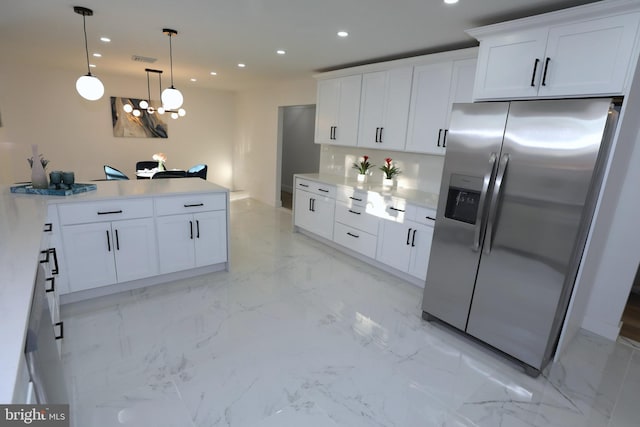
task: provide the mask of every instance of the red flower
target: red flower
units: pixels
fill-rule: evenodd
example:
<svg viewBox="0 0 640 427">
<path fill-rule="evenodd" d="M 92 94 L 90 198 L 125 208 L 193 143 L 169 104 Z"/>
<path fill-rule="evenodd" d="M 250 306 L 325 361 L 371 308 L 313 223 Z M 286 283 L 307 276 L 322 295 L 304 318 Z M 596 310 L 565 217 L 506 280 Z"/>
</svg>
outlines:
<svg viewBox="0 0 640 427">
<path fill-rule="evenodd" d="M 367 161 L 369 157 L 365 155 L 362 157 L 364 158 L 364 162 L 368 162 Z"/>
<path fill-rule="evenodd" d="M 388 165 L 389 164 L 392 162 L 392 159 L 390 158 L 386 158 L 385 161 Z"/>
</svg>

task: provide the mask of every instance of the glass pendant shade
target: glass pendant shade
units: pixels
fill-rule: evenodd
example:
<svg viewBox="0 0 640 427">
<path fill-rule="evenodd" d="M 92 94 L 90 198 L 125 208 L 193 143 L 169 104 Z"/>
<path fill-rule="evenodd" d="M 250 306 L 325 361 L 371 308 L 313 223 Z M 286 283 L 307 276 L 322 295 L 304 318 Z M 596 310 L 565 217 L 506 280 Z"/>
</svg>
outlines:
<svg viewBox="0 0 640 427">
<path fill-rule="evenodd" d="M 183 96 L 180 91 L 172 87 L 169 87 L 164 90 L 161 95 L 161 99 L 164 107 L 170 110 L 175 110 L 181 107 L 183 103 Z"/>
<path fill-rule="evenodd" d="M 123 110 L 128 113 L 131 113 L 133 111 L 133 107 L 129 103 L 123 105 Z"/>
<path fill-rule="evenodd" d="M 171 113 L 171 118 L 173 119 L 177 119 L 179 117 L 178 113 L 174 112 Z"/>
<path fill-rule="evenodd" d="M 76 89 L 79 94 L 84 98 L 88 100 L 93 101 L 100 99 L 104 93 L 104 86 L 100 80 L 96 77 L 90 74 L 79 77 L 76 83 Z"/>
<path fill-rule="evenodd" d="M 133 114 L 135 117 L 139 117 L 141 114 L 140 110 L 136 109 L 133 110 Z"/>
<path fill-rule="evenodd" d="M 139 107 L 143 109 L 147 109 L 149 106 L 148 102 L 146 100 L 142 100 L 141 102 L 140 100 Z"/>
<path fill-rule="evenodd" d="M 186 114 L 186 110 L 182 108 L 181 107 L 178 111 L 178 115 L 181 117 L 184 117 Z"/>
<path fill-rule="evenodd" d="M 162 115 L 163 114 L 165 113 L 165 108 L 163 107 L 158 107 L 157 110 L 158 113 Z"/>
</svg>

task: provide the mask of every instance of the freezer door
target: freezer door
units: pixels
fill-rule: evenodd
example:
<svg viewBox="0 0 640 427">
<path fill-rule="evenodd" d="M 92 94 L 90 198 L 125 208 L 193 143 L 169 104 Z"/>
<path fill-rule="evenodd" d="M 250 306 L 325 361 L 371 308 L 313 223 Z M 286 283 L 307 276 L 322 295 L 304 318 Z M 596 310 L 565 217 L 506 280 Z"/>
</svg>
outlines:
<svg viewBox="0 0 640 427">
<path fill-rule="evenodd" d="M 447 140 L 447 150 L 445 159 L 433 240 L 424 292 L 422 309 L 425 315 L 435 317 L 461 330 L 465 330 L 479 260 L 486 215 L 486 196 L 490 190 L 500 152 L 509 107 L 509 103 L 486 103 L 482 104 L 456 104 L 453 109 Z"/>
<path fill-rule="evenodd" d="M 572 260 L 579 256 L 590 219 L 590 211 L 585 215 L 584 207 L 592 187 L 592 181 L 611 101 L 607 99 L 576 100 L 512 101 L 496 181 L 492 194 L 486 235 L 467 327 L 468 333 L 537 369 L 543 366 L 547 347 L 555 345 L 554 326 L 563 320 L 577 266 Z"/>
</svg>

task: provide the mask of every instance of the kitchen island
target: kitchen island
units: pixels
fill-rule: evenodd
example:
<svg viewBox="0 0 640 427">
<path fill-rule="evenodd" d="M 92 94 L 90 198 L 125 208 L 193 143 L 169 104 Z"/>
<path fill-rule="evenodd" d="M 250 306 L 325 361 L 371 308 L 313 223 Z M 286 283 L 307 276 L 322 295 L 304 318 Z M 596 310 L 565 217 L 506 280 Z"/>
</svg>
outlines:
<svg viewBox="0 0 640 427">
<path fill-rule="evenodd" d="M 0 353 L 0 403 L 21 403 L 24 382 L 29 380 L 24 360 L 24 345 L 37 268 L 41 260 L 42 244 L 49 245 L 45 231 L 52 228 L 57 237 L 56 259 L 62 278 L 56 284 L 64 303 L 155 284 L 193 275 L 228 269 L 228 212 L 229 194 L 227 189 L 200 179 L 183 179 L 112 181 L 96 182 L 97 190 L 70 196 L 52 196 L 12 194 L 8 185 L 0 188 L 0 311 L 3 315 L 0 337 L 3 349 Z M 103 277 L 102 272 L 77 270 L 85 263 L 66 256 L 64 249 L 78 248 L 89 254 L 91 246 L 91 234 L 77 233 L 87 227 L 109 227 L 110 233 L 100 232 L 101 244 L 107 253 L 102 267 L 111 263 L 115 276 L 96 285 L 84 283 L 90 279 Z M 139 244 L 146 249 L 140 255 L 148 269 L 143 272 L 128 269 L 137 262 L 127 252 L 118 265 L 118 250 L 124 250 L 128 230 L 119 230 L 119 224 L 135 225 L 141 222 L 146 224 L 146 240 Z M 173 248 L 182 251 L 176 257 L 180 263 L 173 262 L 167 267 L 160 266 L 162 257 L 171 257 L 173 252 L 162 252 L 162 248 Z M 174 246 L 174 241 L 191 246 L 190 252 Z M 193 254 L 192 260 L 185 258 L 184 252 Z M 175 224 L 180 226 L 181 234 L 176 234 Z M 112 206 L 126 206 L 126 209 L 111 209 Z M 212 235 L 206 234 L 208 230 L 214 230 Z"/>
</svg>

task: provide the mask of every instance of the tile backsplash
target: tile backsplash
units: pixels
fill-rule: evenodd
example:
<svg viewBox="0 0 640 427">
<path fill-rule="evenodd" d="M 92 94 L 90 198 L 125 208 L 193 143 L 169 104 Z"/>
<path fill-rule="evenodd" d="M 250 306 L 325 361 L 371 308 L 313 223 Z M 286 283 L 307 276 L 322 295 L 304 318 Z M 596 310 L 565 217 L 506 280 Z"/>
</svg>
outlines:
<svg viewBox="0 0 640 427">
<path fill-rule="evenodd" d="M 382 180 L 384 174 L 379 168 L 384 164 L 385 158 L 389 157 L 393 159 L 393 164 L 400 168 L 401 174 L 397 176 L 398 188 L 406 188 L 419 190 L 431 193 L 439 193 L 444 157 L 431 155 L 401 152 L 367 149 L 356 147 L 342 147 L 326 145 L 322 145 L 321 151 L 319 173 L 355 178 L 358 173 L 353 167 L 353 163 L 359 162 L 364 155 L 369 156 L 369 161 L 376 166 L 370 170 L 369 181 Z"/>
</svg>

